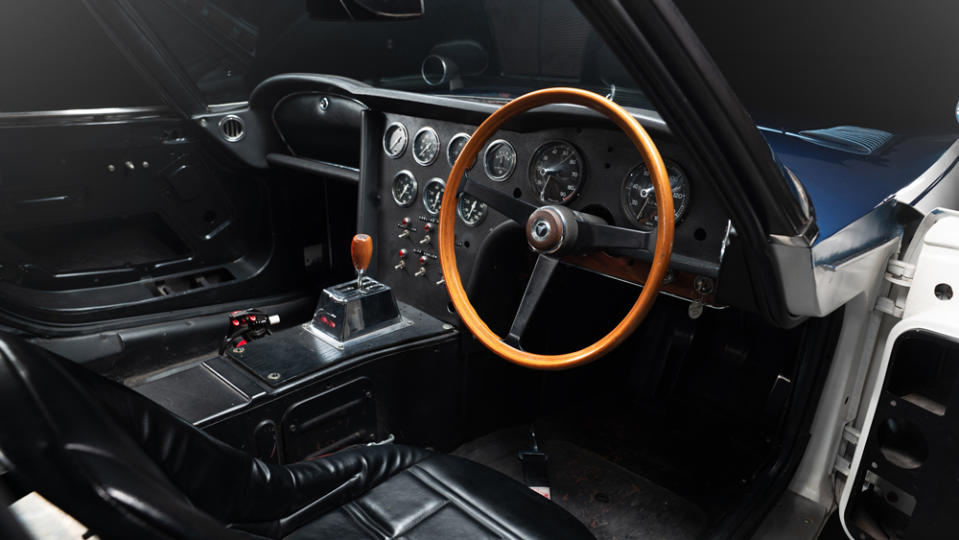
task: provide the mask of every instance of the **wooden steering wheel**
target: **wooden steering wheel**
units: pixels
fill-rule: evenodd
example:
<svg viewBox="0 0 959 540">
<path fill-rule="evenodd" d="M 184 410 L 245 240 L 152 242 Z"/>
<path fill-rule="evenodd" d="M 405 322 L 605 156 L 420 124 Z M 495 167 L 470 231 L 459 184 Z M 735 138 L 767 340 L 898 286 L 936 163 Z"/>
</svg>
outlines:
<svg viewBox="0 0 959 540">
<path fill-rule="evenodd" d="M 654 302 L 667 271 L 673 245 L 674 219 L 672 193 L 665 165 L 655 144 L 635 118 L 618 105 L 592 92 L 573 88 L 548 88 L 524 95 L 499 108 L 477 128 L 457 158 L 446 184 L 439 216 L 439 257 L 446 286 L 455 309 L 464 323 L 480 342 L 497 355 L 511 362 L 534 369 L 558 370 L 586 364 L 609 352 L 627 338 L 643 320 Z M 636 302 L 618 325 L 600 340 L 578 351 L 555 355 L 536 354 L 523 350 L 520 343 L 529 319 L 562 255 L 616 249 L 649 250 L 649 233 L 608 225 L 600 219 L 559 205 L 536 206 L 464 177 L 486 142 L 508 120 L 528 110 L 551 103 L 568 103 L 588 107 L 605 115 L 623 130 L 639 151 L 650 173 L 657 206 L 657 227 L 655 248 L 648 277 Z M 462 180 L 462 192 L 470 194 L 524 227 L 529 246 L 539 254 L 508 335 L 503 338 L 494 333 L 479 316 L 467 297 L 456 264 L 454 233 L 457 200 Z"/>
</svg>

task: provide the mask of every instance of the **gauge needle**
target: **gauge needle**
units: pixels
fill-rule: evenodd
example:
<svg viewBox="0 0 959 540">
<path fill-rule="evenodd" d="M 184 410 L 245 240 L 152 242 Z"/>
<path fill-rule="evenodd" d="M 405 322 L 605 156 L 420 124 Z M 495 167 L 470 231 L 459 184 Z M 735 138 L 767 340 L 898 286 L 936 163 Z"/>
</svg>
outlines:
<svg viewBox="0 0 959 540">
<path fill-rule="evenodd" d="M 553 178 L 553 174 L 546 174 L 546 176 L 542 189 L 540 193 L 540 198 L 541 200 L 545 200 L 545 195 L 546 187 L 547 189 L 549 183 Z"/>
<path fill-rule="evenodd" d="M 468 213 L 467 216 L 469 219 L 472 219 L 474 215 L 475 210 L 477 203 L 478 202 L 474 200 L 471 205 Z"/>
<path fill-rule="evenodd" d="M 637 212 L 635 218 L 637 222 L 639 222 L 643 213 L 643 212 L 648 205 L 650 201 L 650 200 L 647 196 L 645 199 L 644 197 L 644 202 L 640 209 Z"/>
<path fill-rule="evenodd" d="M 401 190 L 400 198 L 402 199 L 408 192 L 410 188 L 410 186 L 409 184 L 405 184 L 402 191 Z"/>
</svg>

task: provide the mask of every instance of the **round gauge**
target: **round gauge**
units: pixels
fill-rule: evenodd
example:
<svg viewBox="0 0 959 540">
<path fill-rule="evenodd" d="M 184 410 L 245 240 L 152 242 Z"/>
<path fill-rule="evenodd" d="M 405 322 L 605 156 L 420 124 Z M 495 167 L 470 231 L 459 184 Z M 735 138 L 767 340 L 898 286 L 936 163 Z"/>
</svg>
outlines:
<svg viewBox="0 0 959 540">
<path fill-rule="evenodd" d="M 440 142 L 436 131 L 429 127 L 424 127 L 417 132 L 413 139 L 412 146 L 413 156 L 416 162 L 424 166 L 430 165 L 436 160 L 440 150 Z"/>
<path fill-rule="evenodd" d="M 485 219 L 488 212 L 488 208 L 487 204 L 470 195 L 463 193 L 460 197 L 457 206 L 457 213 L 461 220 L 467 225 L 473 227 L 477 226 Z"/>
<path fill-rule="evenodd" d="M 465 133 L 459 133 L 454 135 L 448 144 L 447 149 L 447 159 L 450 166 L 454 165 L 457 158 L 471 137 Z"/>
<path fill-rule="evenodd" d="M 584 164 L 579 153 L 573 145 L 565 141 L 558 140 L 545 143 L 536 151 L 531 161 L 529 174 L 531 187 L 542 202 L 551 203 L 568 203 L 576 194 L 584 181 Z"/>
<path fill-rule="evenodd" d="M 649 170 L 645 163 L 641 163 L 630 171 L 624 179 L 622 200 L 624 209 L 627 214 L 641 229 L 650 230 L 656 228 L 657 219 L 657 204 Z M 679 221 L 687 210 L 689 202 L 689 187 L 687 177 L 681 168 L 671 162 L 665 162 L 672 192 L 675 220 Z"/>
<path fill-rule="evenodd" d="M 400 171 L 393 179 L 391 190 L 393 199 L 398 206 L 405 207 L 410 206 L 416 199 L 418 187 L 415 179 L 409 171 Z"/>
<path fill-rule="evenodd" d="M 408 141 L 408 132 L 404 125 L 400 123 L 391 123 L 386 129 L 384 134 L 383 143 L 384 150 L 387 156 L 394 159 L 399 158 L 405 151 Z"/>
<path fill-rule="evenodd" d="M 494 181 L 504 181 L 511 175 L 515 168 L 516 164 L 516 153 L 512 145 L 507 140 L 497 140 L 490 144 L 485 153 L 484 158 L 484 166 L 487 176 Z"/>
<path fill-rule="evenodd" d="M 430 214 L 435 215 L 439 213 L 444 192 L 445 186 L 445 181 L 439 178 L 433 178 L 425 184 L 423 192 L 423 203 L 426 210 Z"/>
</svg>

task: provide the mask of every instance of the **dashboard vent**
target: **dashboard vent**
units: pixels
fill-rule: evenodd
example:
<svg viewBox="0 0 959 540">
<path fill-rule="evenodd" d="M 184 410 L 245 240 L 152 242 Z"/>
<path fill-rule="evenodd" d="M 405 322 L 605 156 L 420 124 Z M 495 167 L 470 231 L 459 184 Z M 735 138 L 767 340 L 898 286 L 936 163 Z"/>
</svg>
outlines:
<svg viewBox="0 0 959 540">
<path fill-rule="evenodd" d="M 885 131 L 855 126 L 837 126 L 821 129 L 800 131 L 797 136 L 807 141 L 837 150 L 864 155 L 869 155 L 876 152 L 892 139 L 893 135 Z"/>
<path fill-rule="evenodd" d="M 245 125 L 242 119 L 235 115 L 227 115 L 219 123 L 220 130 L 224 138 L 229 142 L 236 142 L 242 139 L 245 135 Z"/>
</svg>

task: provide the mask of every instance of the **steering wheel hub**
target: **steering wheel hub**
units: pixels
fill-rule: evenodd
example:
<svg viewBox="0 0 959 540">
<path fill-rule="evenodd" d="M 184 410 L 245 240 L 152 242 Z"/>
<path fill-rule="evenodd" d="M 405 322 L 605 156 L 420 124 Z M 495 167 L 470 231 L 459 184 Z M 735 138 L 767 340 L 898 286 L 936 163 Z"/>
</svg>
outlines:
<svg viewBox="0 0 959 540">
<path fill-rule="evenodd" d="M 534 211 L 527 220 L 526 229 L 526 235 L 529 245 L 537 252 L 547 254 L 555 254 L 561 252 L 575 240 L 576 233 L 575 218 L 568 209 L 552 206 L 545 206 Z"/>
</svg>

